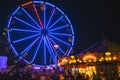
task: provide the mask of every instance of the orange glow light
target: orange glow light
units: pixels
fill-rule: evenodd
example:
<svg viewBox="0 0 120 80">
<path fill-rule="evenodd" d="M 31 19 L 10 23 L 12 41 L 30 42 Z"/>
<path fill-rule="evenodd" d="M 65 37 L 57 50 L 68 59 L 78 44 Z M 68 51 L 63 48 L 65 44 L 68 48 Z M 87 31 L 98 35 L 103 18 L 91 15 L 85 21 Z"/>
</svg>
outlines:
<svg viewBox="0 0 120 80">
<path fill-rule="evenodd" d="M 106 52 L 105 54 L 106 56 L 110 56 L 112 54 L 110 52 Z"/>
<path fill-rule="evenodd" d="M 101 57 L 101 60 L 104 60 L 104 57 Z"/>
<path fill-rule="evenodd" d="M 88 55 L 88 56 L 83 57 L 83 60 L 96 60 L 96 57 L 92 55 Z"/>
<path fill-rule="evenodd" d="M 115 56 L 114 55 L 113 60 L 116 60 L 118 58 Z"/>
<path fill-rule="evenodd" d="M 32 3 L 32 1 L 28 2 L 24 4 L 20 5 L 23 7 L 28 5 Z"/>
<path fill-rule="evenodd" d="M 74 56 L 70 56 L 70 58 L 74 59 L 76 57 Z"/>
<path fill-rule="evenodd" d="M 63 59 L 62 60 L 63 63 L 67 63 L 69 61 L 65 58 Z"/>
</svg>

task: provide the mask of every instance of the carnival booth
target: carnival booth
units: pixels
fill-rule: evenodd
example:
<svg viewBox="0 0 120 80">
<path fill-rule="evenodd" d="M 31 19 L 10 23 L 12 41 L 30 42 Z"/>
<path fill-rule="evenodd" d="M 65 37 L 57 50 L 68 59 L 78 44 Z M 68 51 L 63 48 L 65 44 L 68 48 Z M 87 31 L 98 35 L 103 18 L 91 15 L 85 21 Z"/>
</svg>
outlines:
<svg viewBox="0 0 120 80">
<path fill-rule="evenodd" d="M 64 57 L 60 60 L 58 61 L 58 65 L 64 66 L 66 69 L 70 71 L 73 75 L 79 72 L 80 73 L 85 77 L 88 76 L 93 76 L 93 73 L 97 74 L 96 73 L 96 66 L 95 62 L 97 61 L 97 57 L 96 54 L 95 54 L 88 52 L 87 53 L 80 56 L 76 56 Z"/>
<path fill-rule="evenodd" d="M 118 78 L 120 75 L 120 65 L 119 67 L 120 61 L 120 57 L 119 59 L 120 55 L 118 54 L 112 54 L 111 52 L 99 53 L 94 53 L 89 52 L 82 54 L 79 56 L 73 56 L 65 57 L 61 58 L 58 62 L 58 65 L 60 65 L 66 68 L 66 70 L 71 70 L 71 73 L 75 74 L 75 72 L 78 72 L 85 75 L 86 76 L 90 76 L 88 77 L 94 76 L 94 74 L 98 76 L 99 77 L 106 77 L 107 80 L 109 80 L 113 77 L 117 76 Z"/>
</svg>

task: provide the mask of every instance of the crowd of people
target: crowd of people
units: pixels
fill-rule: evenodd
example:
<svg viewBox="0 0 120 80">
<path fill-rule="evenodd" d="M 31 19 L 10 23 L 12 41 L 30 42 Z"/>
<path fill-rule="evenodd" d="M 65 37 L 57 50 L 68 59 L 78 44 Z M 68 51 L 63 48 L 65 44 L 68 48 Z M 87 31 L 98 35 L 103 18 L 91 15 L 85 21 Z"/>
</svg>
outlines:
<svg viewBox="0 0 120 80">
<path fill-rule="evenodd" d="M 69 70 L 66 74 L 65 69 L 61 70 L 57 67 L 52 67 L 52 69 L 40 68 L 42 69 L 35 69 L 31 66 L 29 65 L 23 68 L 19 68 L 11 67 L 6 69 L 2 71 L 0 71 L 0 80 L 90 80 L 88 76 L 84 77 L 86 76 L 84 76 L 80 73 L 76 73 L 73 75 Z M 101 79 L 96 79 L 99 80 Z"/>
<path fill-rule="evenodd" d="M 94 73 L 93 72 L 93 76 L 89 76 L 82 73 L 77 72 L 76 71 L 73 75 L 72 72 L 68 70 L 66 73 L 66 69 L 62 68 L 64 69 L 60 69 L 59 66 L 55 66 L 50 68 L 51 67 L 47 68 L 43 67 L 39 68 L 39 67 L 36 68 L 30 65 L 27 65 L 27 66 L 20 68 L 21 67 L 12 66 L 2 70 L 1 68 L 0 73 L 0 80 L 107 80 L 102 78 L 103 77 L 98 76 Z M 109 80 L 120 80 L 120 79 L 119 79 L 112 78 L 112 79 Z"/>
</svg>

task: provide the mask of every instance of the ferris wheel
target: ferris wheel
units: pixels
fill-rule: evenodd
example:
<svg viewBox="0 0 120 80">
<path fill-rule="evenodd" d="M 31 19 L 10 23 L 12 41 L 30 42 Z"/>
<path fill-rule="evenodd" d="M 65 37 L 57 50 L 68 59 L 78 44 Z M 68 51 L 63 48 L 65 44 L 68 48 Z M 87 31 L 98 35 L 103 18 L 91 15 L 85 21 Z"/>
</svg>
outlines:
<svg viewBox="0 0 120 80">
<path fill-rule="evenodd" d="M 8 28 L 7 32 L 8 40 L 13 51 L 15 55 L 19 57 L 20 59 L 27 55 L 24 60 L 25 62 L 30 63 L 32 62 L 35 65 L 48 65 L 56 63 L 59 57 L 64 55 L 69 56 L 73 48 L 74 42 L 74 33 L 72 25 L 70 21 L 63 11 L 54 5 L 47 2 L 39 1 L 30 1 L 18 7 L 12 14 L 9 19 L 7 27 Z"/>
</svg>

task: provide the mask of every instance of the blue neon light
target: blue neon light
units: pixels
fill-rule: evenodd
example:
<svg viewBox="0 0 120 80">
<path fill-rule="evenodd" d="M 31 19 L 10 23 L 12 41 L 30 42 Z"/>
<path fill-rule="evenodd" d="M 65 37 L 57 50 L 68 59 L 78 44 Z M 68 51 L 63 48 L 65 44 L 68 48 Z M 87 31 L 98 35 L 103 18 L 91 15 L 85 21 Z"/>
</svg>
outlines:
<svg viewBox="0 0 120 80">
<path fill-rule="evenodd" d="M 63 26 L 62 26 L 52 29 L 48 30 L 50 31 L 54 31 L 57 30 L 68 27 L 70 25 L 68 24 Z"/>
<path fill-rule="evenodd" d="M 44 4 L 44 29 L 46 26 L 46 4 Z"/>
<path fill-rule="evenodd" d="M 46 64 L 46 41 L 44 36 L 44 64 Z"/>
<path fill-rule="evenodd" d="M 55 8 L 63 14 L 65 13 L 57 7 Z"/>
<path fill-rule="evenodd" d="M 13 17 L 10 17 L 7 27 L 8 28 L 9 28 L 12 18 Z"/>
<path fill-rule="evenodd" d="M 8 30 L 7 32 L 8 40 L 9 44 L 11 42 L 10 39 L 10 35 Z"/>
<path fill-rule="evenodd" d="M 34 32 L 39 33 L 40 31 L 28 30 L 23 29 L 19 29 L 11 28 L 12 31 L 16 31 L 25 32 L 30 32 L 30 33 Z"/>
<path fill-rule="evenodd" d="M 40 2 L 40 4 L 45 2 L 41 1 L 33 1 L 33 3 L 35 3 L 39 4 Z"/>
<path fill-rule="evenodd" d="M 49 27 L 47 28 L 50 29 L 51 28 L 63 18 L 63 16 L 62 16 L 57 20 Z"/>
<path fill-rule="evenodd" d="M 69 23 L 70 24 L 71 24 L 71 30 L 74 35 L 74 33 L 73 28 L 71 22 L 70 21 L 66 15 L 65 16 L 65 17 Z M 74 41 L 73 42 L 74 44 Z"/>
<path fill-rule="evenodd" d="M 13 43 L 15 43 L 26 40 L 34 37 L 39 36 L 39 34 L 35 34 L 37 35 L 34 35 L 27 37 L 20 39 L 13 41 Z"/>
<path fill-rule="evenodd" d="M 51 53 L 54 58 L 54 62 L 56 62 L 57 59 L 55 55 L 54 49 L 52 49 L 52 46 L 54 45 L 51 45 L 49 40 L 47 36 L 46 38 L 48 42 L 48 46 L 49 44 L 50 50 L 53 52 Z"/>
<path fill-rule="evenodd" d="M 14 15 L 15 15 L 16 11 L 17 13 L 20 8 L 21 7 L 19 7 L 11 14 Z"/>
<path fill-rule="evenodd" d="M 14 52 L 17 57 L 18 55 L 18 54 L 14 47 L 13 47 L 11 43 L 10 45 Z"/>
<path fill-rule="evenodd" d="M 38 36 L 38 38 L 25 49 L 20 53 L 20 54 L 24 56 L 26 52 L 28 52 L 32 46 L 39 38 Z"/>
<path fill-rule="evenodd" d="M 54 8 L 55 6 L 52 4 L 46 2 L 46 4 Z"/>
<path fill-rule="evenodd" d="M 65 55 L 65 53 L 59 46 L 58 48 L 62 53 L 63 54 Z M 49 39 L 55 44 L 56 44 L 50 37 Z"/>
<path fill-rule="evenodd" d="M 56 62 L 56 59 L 54 54 L 52 53 L 54 53 L 48 41 L 49 40 L 46 40 L 48 38 L 45 38 L 45 42 L 46 42 L 48 50 L 50 53 L 51 57 L 54 62 Z"/>
<path fill-rule="evenodd" d="M 72 36 L 72 34 L 68 34 L 60 33 L 49 32 L 50 34 L 62 36 Z"/>
<path fill-rule="evenodd" d="M 72 24 L 71 23 L 67 16 L 65 14 L 65 17 L 69 23 L 70 24 L 71 24 L 70 26 L 71 28 L 72 34 L 74 35 L 73 27 Z M 74 36 L 72 36 L 72 42 L 73 40 L 72 45 L 73 47 L 74 43 Z M 72 50 L 71 48 L 70 51 Z M 69 52 L 69 54 L 70 54 L 70 53 Z"/>
<path fill-rule="evenodd" d="M 53 9 L 52 13 L 47 24 L 46 29 L 48 27 L 52 18 L 55 11 L 55 9 Z"/>
<path fill-rule="evenodd" d="M 15 19 L 31 27 L 35 29 L 39 30 L 41 30 L 32 25 L 16 17 L 14 17 Z"/>
<path fill-rule="evenodd" d="M 54 46 L 49 39 L 47 35 L 48 42 L 49 42 L 51 46 L 54 51 L 54 55 L 56 56 L 57 59 L 57 53 L 54 47 Z"/>
<path fill-rule="evenodd" d="M 41 29 L 40 25 L 33 19 L 27 11 L 23 8 L 22 9 L 27 15 L 38 27 L 39 28 Z"/>
<path fill-rule="evenodd" d="M 69 56 L 73 48 L 74 47 L 71 47 L 67 55 L 68 56 Z"/>
<path fill-rule="evenodd" d="M 9 29 L 12 18 L 13 17 L 10 17 L 7 27 Z M 7 31 L 8 40 L 10 43 L 10 36 L 9 31 Z"/>
<path fill-rule="evenodd" d="M 41 43 L 43 39 L 43 37 L 42 37 L 37 48 L 37 50 L 36 50 L 32 60 L 33 63 L 34 61 L 36 56 L 40 47 Z"/>
<path fill-rule="evenodd" d="M 49 36 L 50 36 L 55 39 L 67 45 L 68 46 L 70 46 L 70 44 L 54 36 L 49 34 Z"/>
</svg>

